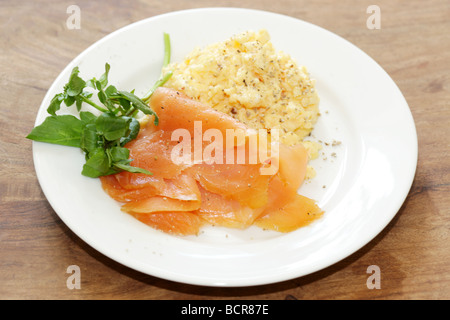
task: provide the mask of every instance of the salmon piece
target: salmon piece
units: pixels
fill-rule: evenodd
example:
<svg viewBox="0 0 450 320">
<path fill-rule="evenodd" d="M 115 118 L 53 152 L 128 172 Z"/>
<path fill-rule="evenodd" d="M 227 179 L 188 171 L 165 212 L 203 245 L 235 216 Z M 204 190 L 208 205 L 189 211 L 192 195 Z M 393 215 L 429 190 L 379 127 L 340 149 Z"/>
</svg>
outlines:
<svg viewBox="0 0 450 320">
<path fill-rule="evenodd" d="M 277 210 L 292 201 L 293 201 L 297 194 L 297 189 L 289 188 L 286 184 L 281 178 L 279 173 L 278 173 L 270 180 L 268 190 L 268 199 L 267 203 L 262 212 L 260 216 L 264 216 L 266 214 Z"/>
<path fill-rule="evenodd" d="M 196 212 L 200 218 L 204 219 L 210 224 L 224 227 L 244 229 L 252 225 L 254 221 L 262 212 L 263 208 L 255 209 L 248 207 L 241 206 L 239 202 L 234 200 L 229 200 L 218 194 L 212 193 L 201 187 L 198 189 L 200 189 L 202 200 L 201 207 Z"/>
<path fill-rule="evenodd" d="M 164 184 L 164 179 L 149 175 L 138 173 L 134 174 L 124 171 L 116 174 L 116 179 L 122 188 L 127 189 L 139 189 L 149 187 L 151 186 L 156 187 Z"/>
<path fill-rule="evenodd" d="M 145 188 L 131 189 L 126 189 L 121 186 L 117 179 L 115 175 L 110 175 L 106 176 L 100 176 L 102 187 L 109 196 L 117 201 L 122 202 L 136 201 L 156 194 L 156 189 L 151 186 Z"/>
<path fill-rule="evenodd" d="M 139 213 L 166 212 L 193 211 L 199 209 L 201 204 L 201 194 L 196 182 L 193 178 L 187 175 L 181 175 L 176 179 L 167 181 L 165 188 L 159 191 L 157 196 L 152 196 L 142 199 L 129 202 L 122 206 L 122 210 L 129 213 L 132 212 Z"/>
<path fill-rule="evenodd" d="M 164 232 L 167 233 L 180 236 L 195 235 L 199 233 L 200 229 L 205 223 L 205 221 L 195 214 L 190 212 L 156 212 L 147 214 L 139 213 L 131 213 L 135 218 L 151 227 Z"/>
<path fill-rule="evenodd" d="M 124 146 L 130 150 L 130 154 L 129 158 L 133 160 L 130 165 L 142 168 L 152 172 L 154 177 L 161 178 L 173 178 L 177 176 L 186 168 L 193 165 L 187 162 L 181 163 L 174 163 L 171 158 L 173 148 L 178 144 L 177 141 L 171 141 L 171 132 L 167 131 L 160 130 L 151 132 L 149 135 L 142 135 L 139 139 L 135 139 Z M 152 178 L 143 178 L 143 174 L 125 174 L 129 180 L 128 183 L 134 185 L 140 183 L 134 180 L 150 179 Z M 148 126 L 153 126 L 149 124 Z"/>
<path fill-rule="evenodd" d="M 210 129 L 218 129 L 225 135 L 225 129 L 240 129 L 244 131 L 248 131 L 248 127 L 232 117 L 213 109 L 209 106 L 194 100 L 180 92 L 173 89 L 163 87 L 159 87 L 153 94 L 149 104 L 158 116 L 159 120 L 158 130 L 173 131 L 180 128 L 187 129 L 193 137 L 194 133 L 194 121 L 202 121 L 202 132 Z"/>
<path fill-rule="evenodd" d="M 309 224 L 323 215 L 323 211 L 318 207 L 314 200 L 308 198 L 297 194 L 292 201 L 289 202 L 277 210 L 273 210 L 261 217 L 259 217 L 255 220 L 254 224 L 264 229 L 267 229 L 285 233 L 293 231 Z"/>
<path fill-rule="evenodd" d="M 306 175 L 306 172 L 308 160 L 308 154 L 306 148 L 302 144 L 298 144 L 293 146 L 288 146 L 283 144 L 279 144 L 279 171 L 280 177 L 285 183 L 287 187 L 297 190 L 299 189 Z"/>
<path fill-rule="evenodd" d="M 306 149 L 302 145 L 298 145 L 290 147 L 285 145 L 280 145 L 278 163 L 278 172 L 271 178 L 268 189 L 268 201 L 263 213 L 260 215 L 262 216 L 273 211 L 275 211 L 292 201 L 294 201 L 298 193 L 298 190 L 302 183 L 306 174 L 307 157 L 308 157 Z"/>
<path fill-rule="evenodd" d="M 138 185 L 133 188 L 129 186 L 126 188 L 121 184 L 118 178 L 121 174 L 119 174 L 100 177 L 103 189 L 114 199 L 120 202 L 127 202 L 140 200 L 154 196 L 161 196 L 181 200 L 195 200 L 200 201 L 200 193 L 196 181 L 190 176 L 183 174 L 174 179 L 163 179 L 157 180 L 152 184 L 148 182 L 143 187 Z"/>
<path fill-rule="evenodd" d="M 188 175 L 183 173 L 174 179 L 166 180 L 166 184 L 164 189 L 160 190 L 159 195 L 175 199 L 186 201 L 201 201 L 201 194 L 195 179 Z"/>
<path fill-rule="evenodd" d="M 242 205 L 252 208 L 259 208 L 267 204 L 268 198 L 268 187 L 270 176 L 262 176 L 259 172 L 260 167 L 258 166 L 231 164 L 219 164 L 207 165 L 197 165 L 187 171 L 190 173 L 194 172 L 193 176 L 200 183 L 202 187 L 211 192 L 221 195 L 227 199 L 236 200 Z"/>
<path fill-rule="evenodd" d="M 153 175 L 149 175 L 138 173 L 131 173 L 127 171 L 123 171 L 114 175 L 117 181 L 122 188 L 127 189 L 139 189 L 149 187 L 153 187 L 159 189 L 163 187 L 165 183 L 163 177 L 157 177 Z"/>
<path fill-rule="evenodd" d="M 200 208 L 200 201 L 188 201 L 159 196 L 155 196 L 140 200 L 126 203 L 121 207 L 122 211 L 129 213 L 142 213 L 165 212 L 193 211 Z"/>
</svg>

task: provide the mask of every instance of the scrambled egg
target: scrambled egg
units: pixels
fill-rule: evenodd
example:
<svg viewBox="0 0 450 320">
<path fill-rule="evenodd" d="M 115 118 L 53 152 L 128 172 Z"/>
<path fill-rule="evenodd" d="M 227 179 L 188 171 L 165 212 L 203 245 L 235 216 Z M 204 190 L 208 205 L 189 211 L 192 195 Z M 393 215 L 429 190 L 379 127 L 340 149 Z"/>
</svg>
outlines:
<svg viewBox="0 0 450 320">
<path fill-rule="evenodd" d="M 225 41 L 212 44 L 203 48 L 195 48 L 181 63 L 173 63 L 166 67 L 165 71 L 170 70 L 174 73 L 165 86 L 173 88 L 183 92 L 187 95 L 211 106 L 215 109 L 230 115 L 239 120 L 251 128 L 258 129 L 280 129 L 280 141 L 288 145 L 303 143 L 308 150 L 311 159 L 315 158 L 321 146 L 317 143 L 302 140 L 311 133 L 320 114 L 318 108 L 319 98 L 315 88 L 315 81 L 311 79 L 305 67 L 299 65 L 288 55 L 282 52 L 277 52 L 270 41 L 270 36 L 266 30 L 261 30 L 257 32 L 247 31 L 236 35 Z M 307 174 L 307 178 L 314 176 L 314 170 L 309 166 Z"/>
</svg>

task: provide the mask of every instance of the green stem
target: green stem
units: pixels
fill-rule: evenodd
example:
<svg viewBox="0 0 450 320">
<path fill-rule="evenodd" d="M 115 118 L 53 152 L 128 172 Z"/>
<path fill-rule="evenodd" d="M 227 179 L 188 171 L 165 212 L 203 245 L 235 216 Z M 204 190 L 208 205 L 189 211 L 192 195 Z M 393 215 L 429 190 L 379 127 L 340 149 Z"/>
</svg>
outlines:
<svg viewBox="0 0 450 320">
<path fill-rule="evenodd" d="M 165 33 L 164 34 L 164 56 L 162 69 L 161 73 L 160 78 L 154 85 L 146 95 L 141 99 L 147 104 L 149 100 L 154 91 L 159 87 L 164 85 L 170 78 L 172 75 L 172 71 L 167 72 L 165 75 L 163 74 L 164 70 L 163 69 L 167 66 L 169 65 L 171 58 L 171 47 L 170 38 L 169 34 Z"/>
<path fill-rule="evenodd" d="M 131 115 L 131 117 L 134 117 L 134 119 L 139 111 L 137 108 Z"/>
<path fill-rule="evenodd" d="M 103 108 L 99 106 L 95 103 L 89 99 L 83 96 L 84 95 L 79 95 L 82 99 L 85 102 L 89 104 L 98 110 L 102 112 L 107 112 L 108 110 Z"/>
<path fill-rule="evenodd" d="M 170 62 L 171 54 L 171 49 L 170 38 L 169 34 L 165 33 L 164 34 L 164 53 L 163 68 L 167 66 Z"/>
<path fill-rule="evenodd" d="M 133 107 L 128 110 L 125 115 L 125 116 L 129 116 L 136 112 L 136 114 L 138 110 L 133 106 Z"/>
<path fill-rule="evenodd" d="M 158 80 L 146 95 L 141 99 L 146 103 L 148 103 L 149 100 L 154 91 L 159 87 L 162 86 L 169 80 L 173 73 L 172 71 L 168 71 L 163 77 Z"/>
</svg>

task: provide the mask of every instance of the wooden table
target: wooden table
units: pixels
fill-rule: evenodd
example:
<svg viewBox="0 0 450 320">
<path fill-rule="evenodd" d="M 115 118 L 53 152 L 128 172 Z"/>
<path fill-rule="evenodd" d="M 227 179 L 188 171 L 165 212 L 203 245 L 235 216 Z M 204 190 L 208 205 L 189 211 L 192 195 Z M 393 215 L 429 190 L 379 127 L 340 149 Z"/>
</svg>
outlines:
<svg viewBox="0 0 450 320">
<path fill-rule="evenodd" d="M 75 1 L 81 10 L 81 29 L 69 30 L 66 24 L 69 14 L 65 11 L 72 2 L 58 1 L 23 1 L 1 0 L 0 5 L 0 81 L 1 85 L 0 134 L 0 298 L 7 299 L 294 299 L 450 299 L 450 293 L 450 165 L 450 104 L 450 38 L 450 2 L 440 0 L 426 1 L 375 1 L 381 10 L 381 29 L 369 30 L 365 24 L 369 16 L 365 9 L 373 2 L 352 0 L 334 1 L 273 0 L 255 1 L 248 0 L 150 1 Z M 419 144 L 419 156 L 416 176 L 408 197 L 393 221 L 370 243 L 344 260 L 314 274 L 277 284 L 244 288 L 213 288 L 181 284 L 152 277 L 127 268 L 97 252 L 75 235 L 57 216 L 42 193 L 34 171 L 31 142 L 24 138 L 32 128 L 38 108 L 46 92 L 58 74 L 76 56 L 94 42 L 113 31 L 138 20 L 175 10 L 213 6 L 233 6 L 266 10 L 292 16 L 323 27 L 349 40 L 371 56 L 387 71 L 397 84 L 408 102 L 416 122 Z M 82 289 L 70 291 L 66 285 L 68 265 L 80 265 L 82 276 Z M 381 289 L 368 289 L 366 285 L 369 265 L 379 265 L 381 273 Z"/>
</svg>

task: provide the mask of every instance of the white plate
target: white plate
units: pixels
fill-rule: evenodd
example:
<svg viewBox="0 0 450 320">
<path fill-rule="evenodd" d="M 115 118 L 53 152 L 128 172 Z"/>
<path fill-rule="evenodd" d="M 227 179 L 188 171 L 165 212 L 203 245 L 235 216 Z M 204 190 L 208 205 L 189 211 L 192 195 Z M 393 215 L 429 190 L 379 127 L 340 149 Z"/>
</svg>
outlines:
<svg viewBox="0 0 450 320">
<path fill-rule="evenodd" d="M 386 72 L 373 60 L 351 43 L 319 27 L 290 17 L 262 11 L 230 8 L 209 8 L 175 12 L 154 17 L 132 24 L 109 35 L 94 44 L 73 60 L 56 79 L 44 99 L 37 116 L 36 124 L 40 124 L 47 116 L 46 109 L 52 97 L 61 90 L 74 66 L 79 66 L 83 78 L 102 75 L 105 62 L 111 63 L 110 83 L 126 90 L 136 89 L 138 95 L 145 93 L 159 76 L 163 55 L 162 32 L 169 32 L 172 42 L 172 61 L 179 61 L 195 47 L 226 39 L 240 31 L 267 29 L 276 48 L 289 54 L 301 64 L 306 66 L 317 83 L 322 115 L 314 132 L 315 138 L 326 142 L 341 141 L 339 146 L 325 146 L 319 159 L 312 162 L 318 177 L 302 186 L 300 193 L 314 198 L 325 211 L 324 217 L 309 226 L 288 234 L 269 232 L 253 227 L 245 231 L 208 227 L 197 237 L 175 237 L 156 231 L 121 212 L 117 203 L 104 193 L 98 179 L 86 178 L 80 174 L 84 158 L 79 149 L 33 142 L 33 153 L 37 177 L 48 200 L 58 215 L 71 230 L 95 249 L 114 260 L 131 268 L 153 276 L 185 283 L 213 286 L 247 286 L 273 283 L 306 275 L 331 265 L 355 252 L 376 236 L 393 218 L 401 206 L 412 184 L 417 162 L 417 138 L 413 119 L 404 97 Z M 72 112 L 64 107 L 61 111 Z"/>
</svg>

